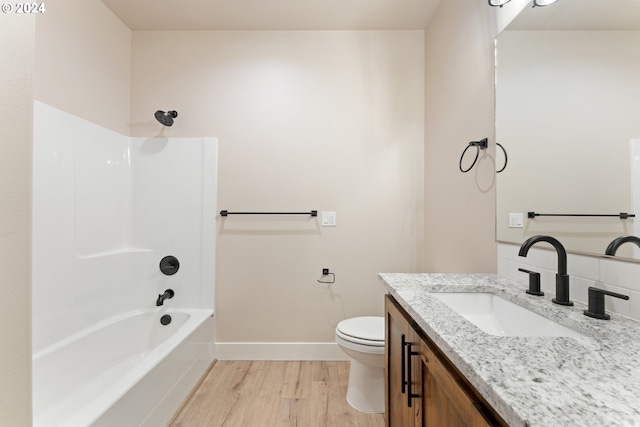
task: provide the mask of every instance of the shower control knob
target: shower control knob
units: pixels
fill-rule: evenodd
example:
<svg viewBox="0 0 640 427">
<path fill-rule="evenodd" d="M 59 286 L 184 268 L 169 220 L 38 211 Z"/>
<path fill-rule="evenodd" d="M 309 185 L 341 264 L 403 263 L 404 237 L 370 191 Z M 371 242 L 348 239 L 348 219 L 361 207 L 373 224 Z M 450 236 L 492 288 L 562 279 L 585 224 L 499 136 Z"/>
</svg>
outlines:
<svg viewBox="0 0 640 427">
<path fill-rule="evenodd" d="M 173 256 L 165 256 L 160 262 L 159 267 L 161 272 L 166 275 L 174 275 L 179 270 L 180 264 L 177 258 Z"/>
</svg>

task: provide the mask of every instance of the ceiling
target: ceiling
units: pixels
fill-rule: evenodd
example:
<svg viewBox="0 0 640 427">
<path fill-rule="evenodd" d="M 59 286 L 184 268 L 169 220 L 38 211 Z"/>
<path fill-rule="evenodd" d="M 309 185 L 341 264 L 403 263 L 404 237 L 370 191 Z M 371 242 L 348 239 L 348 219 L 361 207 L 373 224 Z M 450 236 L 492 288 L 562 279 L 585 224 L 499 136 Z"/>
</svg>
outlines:
<svg viewBox="0 0 640 427">
<path fill-rule="evenodd" d="M 426 27 L 440 0 L 182 0 L 178 1 L 160 0 L 101 0 L 125 24 L 133 31 L 154 30 L 369 30 L 422 29 Z"/>
</svg>

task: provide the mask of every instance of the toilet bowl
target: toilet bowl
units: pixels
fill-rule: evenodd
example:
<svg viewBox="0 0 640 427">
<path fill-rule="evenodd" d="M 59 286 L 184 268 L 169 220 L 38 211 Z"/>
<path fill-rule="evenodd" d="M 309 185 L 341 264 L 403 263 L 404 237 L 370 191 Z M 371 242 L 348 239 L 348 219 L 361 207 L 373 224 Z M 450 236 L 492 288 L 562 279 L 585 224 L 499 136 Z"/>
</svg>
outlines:
<svg viewBox="0 0 640 427">
<path fill-rule="evenodd" d="M 351 358 L 347 394 L 347 400 L 350 405 L 360 411 L 372 413 L 383 413 L 385 408 L 384 395 L 384 356 L 385 330 L 384 317 L 365 316 L 342 320 L 337 326 L 335 332 L 335 340 L 342 350 Z"/>
</svg>

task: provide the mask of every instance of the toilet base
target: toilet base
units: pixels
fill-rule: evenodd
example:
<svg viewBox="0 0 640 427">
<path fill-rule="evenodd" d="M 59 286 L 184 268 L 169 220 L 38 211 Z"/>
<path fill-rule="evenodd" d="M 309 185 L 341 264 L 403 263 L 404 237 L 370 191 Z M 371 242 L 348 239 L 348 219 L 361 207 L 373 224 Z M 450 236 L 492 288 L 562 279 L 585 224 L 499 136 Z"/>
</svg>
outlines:
<svg viewBox="0 0 640 427">
<path fill-rule="evenodd" d="M 384 367 L 377 368 L 369 366 L 352 359 L 350 365 L 347 395 L 347 402 L 355 409 L 363 412 L 372 413 L 383 413 L 385 408 L 384 389 Z"/>
</svg>

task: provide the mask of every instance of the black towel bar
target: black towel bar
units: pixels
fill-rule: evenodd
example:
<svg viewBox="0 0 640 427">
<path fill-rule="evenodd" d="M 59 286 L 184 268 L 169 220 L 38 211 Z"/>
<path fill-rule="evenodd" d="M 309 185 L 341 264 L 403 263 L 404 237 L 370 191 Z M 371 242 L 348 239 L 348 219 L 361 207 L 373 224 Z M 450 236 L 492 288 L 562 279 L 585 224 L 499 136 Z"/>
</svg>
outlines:
<svg viewBox="0 0 640 427">
<path fill-rule="evenodd" d="M 230 212 L 226 210 L 221 210 L 220 213 L 221 216 L 225 217 L 229 215 L 310 215 L 316 217 L 319 211 L 315 210 L 311 210 L 310 212 Z"/>
<path fill-rule="evenodd" d="M 528 212 L 528 218 L 533 218 L 539 216 L 549 216 L 572 217 L 617 217 L 623 219 L 633 218 L 637 215 L 628 213 L 610 214 L 544 214 L 532 212 Z"/>
</svg>

